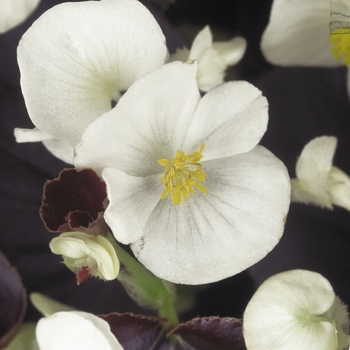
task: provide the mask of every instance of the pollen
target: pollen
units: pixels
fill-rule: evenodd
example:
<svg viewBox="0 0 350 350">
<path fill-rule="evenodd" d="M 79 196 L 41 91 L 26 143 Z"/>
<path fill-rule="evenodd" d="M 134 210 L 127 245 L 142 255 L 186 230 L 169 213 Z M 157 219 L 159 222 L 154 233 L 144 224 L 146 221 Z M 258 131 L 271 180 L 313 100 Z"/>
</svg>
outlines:
<svg viewBox="0 0 350 350">
<path fill-rule="evenodd" d="M 189 194 L 194 194 L 195 188 L 203 193 L 207 194 L 208 191 L 201 182 L 205 181 L 206 175 L 202 168 L 202 166 L 199 162 L 202 158 L 202 152 L 204 148 L 204 144 L 202 144 L 197 151 L 187 155 L 182 151 L 177 150 L 174 158 L 170 161 L 166 159 L 159 159 L 158 163 L 165 167 L 165 173 L 160 181 L 165 187 L 165 188 L 161 195 L 161 199 L 166 198 L 170 194 L 172 201 L 175 205 L 180 205 L 182 200 L 187 201 Z"/>
<path fill-rule="evenodd" d="M 342 61 L 343 65 L 350 66 L 350 28 L 341 28 L 343 29 L 338 29 L 331 33 L 329 40 L 332 45 L 332 49 L 331 50 L 335 58 Z"/>
</svg>

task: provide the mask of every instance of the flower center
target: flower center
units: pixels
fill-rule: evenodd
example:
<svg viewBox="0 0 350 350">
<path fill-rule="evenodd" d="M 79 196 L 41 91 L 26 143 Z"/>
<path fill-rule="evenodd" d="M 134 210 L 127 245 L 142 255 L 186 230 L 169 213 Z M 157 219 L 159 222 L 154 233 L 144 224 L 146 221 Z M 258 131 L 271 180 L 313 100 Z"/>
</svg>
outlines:
<svg viewBox="0 0 350 350">
<path fill-rule="evenodd" d="M 165 188 L 161 195 L 161 199 L 164 199 L 170 193 L 172 201 L 176 205 L 181 205 L 181 200 L 188 201 L 188 194 L 194 194 L 194 189 L 196 188 L 205 194 L 209 191 L 198 181 L 205 181 L 206 176 L 199 161 L 202 159 L 202 152 L 204 148 L 204 144 L 200 145 L 199 150 L 188 155 L 178 149 L 174 158 L 170 161 L 166 159 L 159 159 L 158 163 L 166 168 L 163 176 L 161 182 L 165 187 Z"/>
<path fill-rule="evenodd" d="M 342 60 L 342 63 L 347 66 L 350 66 L 350 28 L 340 28 L 342 29 L 338 29 L 331 33 L 329 40 L 330 42 L 333 46 L 331 50 L 333 54 L 336 59 Z"/>
</svg>

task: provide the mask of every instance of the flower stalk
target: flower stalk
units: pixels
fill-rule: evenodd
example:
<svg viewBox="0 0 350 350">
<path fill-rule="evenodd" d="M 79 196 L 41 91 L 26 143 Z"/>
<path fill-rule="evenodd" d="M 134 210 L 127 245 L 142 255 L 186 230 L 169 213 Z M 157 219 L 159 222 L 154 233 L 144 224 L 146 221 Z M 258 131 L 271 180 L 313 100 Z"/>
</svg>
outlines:
<svg viewBox="0 0 350 350">
<path fill-rule="evenodd" d="M 131 298 L 140 306 L 158 310 L 158 315 L 168 320 L 170 324 L 175 325 L 179 323 L 177 312 L 175 308 L 175 290 L 171 284 L 155 276 L 140 263 L 122 248 L 116 241 L 111 233 L 109 231 L 107 238 L 113 246 L 120 261 L 123 266 L 117 278 L 121 283 Z"/>
</svg>

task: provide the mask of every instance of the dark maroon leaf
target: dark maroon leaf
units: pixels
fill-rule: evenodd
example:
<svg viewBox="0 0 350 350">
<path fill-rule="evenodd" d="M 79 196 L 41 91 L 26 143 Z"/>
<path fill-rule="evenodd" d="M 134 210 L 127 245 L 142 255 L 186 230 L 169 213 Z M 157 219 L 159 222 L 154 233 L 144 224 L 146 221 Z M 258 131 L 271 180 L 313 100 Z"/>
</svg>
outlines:
<svg viewBox="0 0 350 350">
<path fill-rule="evenodd" d="M 47 181 L 44 187 L 44 191 L 42 205 L 40 211 L 41 218 L 44 222 L 47 229 L 54 232 L 80 231 L 92 234 L 107 234 L 107 226 L 103 218 L 103 212 L 105 211 L 107 200 L 106 186 L 103 180 L 91 169 L 85 169 L 78 171 L 75 169 L 65 169 L 60 173 L 58 178 Z"/>
<path fill-rule="evenodd" d="M 190 346 L 194 349 L 207 350 L 246 350 L 245 344 L 242 331 L 242 325 L 241 321 L 235 318 L 206 317 L 204 318 L 196 318 L 178 326 L 168 333 L 168 335 L 178 335 Z M 191 347 L 186 347 L 184 343 L 184 348 L 190 349 Z"/>
<path fill-rule="evenodd" d="M 165 334 L 163 326 L 166 320 L 161 318 L 138 315 L 127 313 L 122 314 L 116 313 L 111 313 L 107 315 L 98 315 L 110 324 L 111 330 L 125 350 L 150 349 L 158 349 L 157 345 L 161 339 L 162 333 Z"/>
<path fill-rule="evenodd" d="M 0 349 L 6 346 L 11 340 L 22 323 L 25 313 L 27 305 L 26 294 L 20 278 L 17 272 L 11 266 L 5 256 L 0 253 Z"/>
</svg>

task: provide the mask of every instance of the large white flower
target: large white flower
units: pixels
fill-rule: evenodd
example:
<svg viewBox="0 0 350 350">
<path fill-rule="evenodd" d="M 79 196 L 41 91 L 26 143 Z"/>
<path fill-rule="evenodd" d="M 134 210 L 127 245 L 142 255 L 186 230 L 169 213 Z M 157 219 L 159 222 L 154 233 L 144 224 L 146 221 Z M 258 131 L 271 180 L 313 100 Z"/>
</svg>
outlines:
<svg viewBox="0 0 350 350">
<path fill-rule="evenodd" d="M 332 165 L 333 159 L 337 144 L 337 137 L 323 136 L 312 140 L 304 147 L 296 165 L 296 178 L 291 180 L 292 188 L 292 201 L 316 205 L 332 209 L 332 204 L 342 207 L 350 211 L 350 178 L 340 169 Z"/>
<path fill-rule="evenodd" d="M 346 306 L 336 297 L 332 287 L 328 280 L 318 273 L 305 270 L 292 270 L 272 276 L 261 285 L 248 304 L 243 316 L 243 329 L 245 342 L 248 350 L 340 350 L 347 349 L 350 343 L 349 332 L 349 319 Z"/>
<path fill-rule="evenodd" d="M 105 0 L 73 3 L 64 3 L 54 7 L 42 15 L 23 36 L 18 47 L 18 62 L 21 74 L 21 86 L 29 116 L 37 129 L 28 132 L 22 129 L 16 131 L 17 142 L 42 141 L 57 156 L 66 161 L 72 162 L 73 148 L 79 140 L 86 127 L 94 120 L 111 109 L 111 102 L 120 98 L 120 92 L 125 90 L 142 75 L 163 64 L 167 55 L 165 39 L 159 26 L 151 14 L 138 0 Z"/>
<path fill-rule="evenodd" d="M 341 66 L 343 55 L 348 56 L 348 65 L 350 65 L 350 35 L 345 34 L 336 37 L 336 34 L 330 36 L 330 28 L 331 6 L 344 4 L 344 13 L 350 15 L 350 5 L 349 1 L 337 0 L 274 0 L 268 25 L 262 37 L 261 48 L 266 59 L 273 64 L 284 66 L 317 66 L 330 67 Z M 333 44 L 341 48 L 340 60 L 336 58 L 332 52 L 332 44 L 329 39 L 332 38 Z M 348 23 L 350 27 L 350 21 L 348 17 Z"/>
<path fill-rule="evenodd" d="M 105 214 L 105 218 L 117 240 L 125 244 L 129 244 L 138 259 L 150 270 L 158 276 L 176 283 L 197 284 L 212 282 L 234 275 L 260 260 L 277 244 L 282 234 L 290 200 L 290 182 L 284 165 L 266 149 L 257 145 L 266 129 L 268 119 L 267 101 L 255 87 L 245 82 L 229 82 L 212 89 L 201 100 L 196 80 L 196 63 L 174 62 L 163 66 L 133 84 L 114 109 L 97 120 L 88 127 L 76 149 L 75 165 L 79 168 L 92 167 L 101 173 L 107 184 L 107 191 L 110 202 Z"/>
<path fill-rule="evenodd" d="M 10 30 L 19 25 L 27 19 L 35 10 L 40 2 L 40 0 L 0 0 L 0 35 Z"/>
<path fill-rule="evenodd" d="M 197 60 L 198 67 L 197 72 L 197 78 L 198 86 L 201 91 L 208 91 L 212 88 L 224 82 L 225 72 L 227 68 L 236 64 L 241 60 L 245 52 L 247 46 L 246 41 L 243 37 L 236 37 L 228 41 L 217 42 L 213 42 L 212 34 L 209 26 L 207 26 L 198 33 L 194 40 L 190 50 L 185 48 L 176 50 L 176 53 L 170 56 L 169 61 L 170 62 L 178 60 L 184 62 L 191 60 Z"/>
<path fill-rule="evenodd" d="M 40 350 L 95 350 L 99 349 L 108 350 L 122 350 L 123 348 L 111 331 L 107 322 L 100 318 L 90 313 L 74 311 L 66 312 L 62 311 L 45 318 L 40 319 L 37 325 L 36 331 L 36 335 Z"/>
</svg>

